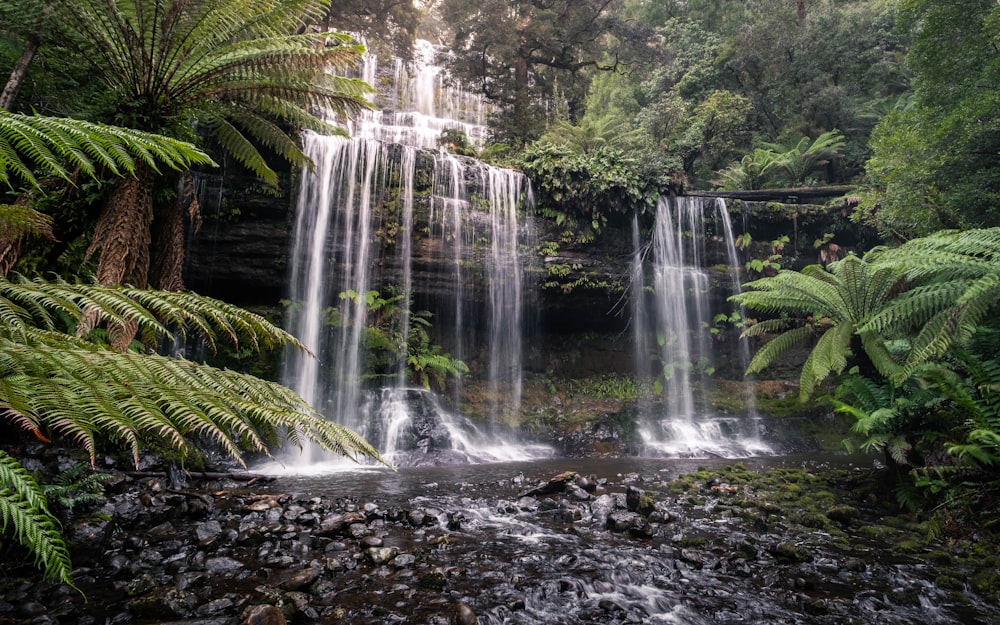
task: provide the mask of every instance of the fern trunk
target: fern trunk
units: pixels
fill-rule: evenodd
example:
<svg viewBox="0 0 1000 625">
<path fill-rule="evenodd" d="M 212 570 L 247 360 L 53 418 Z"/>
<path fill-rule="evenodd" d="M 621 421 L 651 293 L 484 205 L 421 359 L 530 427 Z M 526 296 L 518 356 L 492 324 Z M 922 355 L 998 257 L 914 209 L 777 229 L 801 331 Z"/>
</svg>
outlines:
<svg viewBox="0 0 1000 625">
<path fill-rule="evenodd" d="M 167 291 L 184 291 L 183 270 L 185 255 L 185 222 L 184 213 L 187 213 L 193 228 L 197 230 L 200 223 L 200 209 L 191 174 L 187 172 L 178 186 L 177 197 L 158 213 L 154 230 L 156 243 L 152 250 L 153 260 L 151 281 L 156 288 Z"/>
<path fill-rule="evenodd" d="M 87 251 L 88 259 L 95 253 L 99 254 L 97 273 L 97 280 L 104 286 L 129 285 L 144 289 L 148 283 L 153 212 L 152 206 L 153 170 L 148 164 L 140 162 L 136 164 L 134 176 L 123 176 L 114 186 L 107 200 L 96 226 L 94 236 Z"/>
</svg>

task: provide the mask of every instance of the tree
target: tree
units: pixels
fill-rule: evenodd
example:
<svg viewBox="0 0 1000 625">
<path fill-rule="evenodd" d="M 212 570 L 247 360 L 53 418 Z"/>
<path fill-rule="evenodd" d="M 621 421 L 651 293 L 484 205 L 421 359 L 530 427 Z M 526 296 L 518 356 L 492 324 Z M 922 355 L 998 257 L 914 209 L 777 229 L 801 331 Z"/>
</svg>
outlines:
<svg viewBox="0 0 1000 625">
<path fill-rule="evenodd" d="M 801 137 L 786 145 L 775 143 L 762 143 L 761 146 L 778 154 L 779 166 L 786 174 L 786 183 L 792 186 L 802 186 L 806 184 L 809 174 L 822 167 L 827 165 L 840 154 L 845 144 L 843 137 L 838 130 L 834 129 L 821 134 L 814 140 L 806 136 Z"/>
<path fill-rule="evenodd" d="M 757 351 L 747 368 L 747 374 L 756 373 L 776 362 L 793 348 L 814 339 L 815 343 L 804 363 L 800 375 L 800 398 L 803 402 L 812 395 L 818 384 L 830 376 L 845 371 L 850 357 L 855 359 L 863 373 L 889 376 L 896 366 L 884 343 L 882 336 L 865 324 L 884 307 L 902 282 L 902 273 L 893 266 L 871 264 L 853 254 L 826 267 L 811 264 L 800 271 L 782 270 L 778 274 L 747 283 L 747 290 L 729 298 L 749 309 L 782 316 L 752 324 L 743 331 L 744 337 L 757 337 L 778 331 L 784 331 L 766 343 Z"/>
<path fill-rule="evenodd" d="M 160 168 L 182 170 L 197 164 L 212 164 L 211 158 L 188 143 L 154 134 L 71 119 L 12 114 L 0 109 L 0 181 L 14 188 L 37 189 L 41 184 L 38 175 L 55 177 L 69 183 L 80 177 L 95 177 L 106 174 L 131 176 L 140 166 L 158 172 Z M 19 205 L 0 205 L 0 276 L 5 276 L 19 257 L 21 241 L 28 236 L 40 234 L 50 239 L 54 238 L 51 218 L 23 203 Z"/>
<path fill-rule="evenodd" d="M 908 107 L 882 120 L 872 139 L 873 154 L 866 170 L 877 193 L 869 208 L 876 226 L 905 238 L 925 235 L 942 228 L 981 228 L 1000 224 L 1000 109 L 1000 91 L 993 87 L 1000 82 L 1000 67 L 995 50 L 1000 43 L 1000 5 L 989 0 L 960 0 L 945 3 L 928 0 L 906 0 L 903 5 L 903 25 L 912 30 L 914 40 L 906 63 L 913 73 L 913 94 Z"/>
<path fill-rule="evenodd" d="M 357 61 L 363 49 L 344 35 L 307 31 L 309 25 L 323 18 L 326 6 L 322 0 L 192 0 L 123 0 L 113 3 L 91 0 L 68 3 L 44 0 L 69 47 L 89 63 L 94 77 L 114 99 L 110 120 L 124 126 L 197 140 L 193 126 L 267 183 L 276 186 L 278 178 L 261 151 L 262 147 L 299 166 L 308 161 L 290 135 L 288 127 L 338 132 L 336 128 L 318 116 L 324 111 L 347 115 L 369 106 L 363 96 L 371 90 L 364 82 L 330 74 Z M 170 257 L 183 253 L 175 244 L 186 203 L 170 202 L 154 208 L 155 172 L 140 164 L 132 176 L 121 178 L 111 191 L 87 252 L 99 255 L 97 275 L 102 284 L 147 284 L 154 211 L 164 234 L 157 251 Z M 155 276 L 156 283 L 174 288 L 182 284 L 178 275 Z M 165 262 L 163 266 L 180 267 L 178 262 Z"/>
<path fill-rule="evenodd" d="M 323 22 L 327 27 L 343 32 L 353 33 L 363 37 L 370 52 L 391 54 L 403 58 L 409 58 L 417 31 L 424 16 L 415 2 L 396 0 L 338 0 L 328 2 L 327 14 Z"/>
<path fill-rule="evenodd" d="M 290 389 L 254 377 L 146 352 L 165 339 L 195 337 L 213 350 L 220 339 L 257 350 L 288 345 L 305 349 L 296 339 L 259 316 L 220 301 L 190 294 L 66 282 L 0 278 L 0 421 L 19 427 L 47 443 L 61 437 L 84 448 L 93 462 L 99 447 L 125 447 L 138 462 L 139 449 L 153 446 L 170 451 L 183 461 L 198 457 L 202 445 L 213 444 L 242 464 L 244 449 L 269 454 L 282 437 L 295 444 L 308 439 L 340 454 L 378 458 L 377 452 L 355 433 L 327 420 Z M 126 176 L 141 164 L 157 172 L 162 165 L 176 169 L 212 162 L 191 144 L 154 134 L 74 120 L 20 115 L 0 111 L 0 181 L 38 186 L 37 172 L 70 179 L 69 165 L 85 176 L 96 176 L 101 168 Z M 48 578 L 72 584 L 69 553 L 38 482 L 15 460 L 0 450 L 0 529 L 25 546 Z M 51 223 L 27 207 L 0 205 L 0 229 L 5 239 L 47 231 Z M 114 329 L 133 324 L 144 343 L 139 351 L 115 347 Z"/>
<path fill-rule="evenodd" d="M 571 117 L 581 114 L 591 70 L 616 68 L 627 59 L 625 45 L 643 41 L 647 35 L 633 32 L 631 38 L 611 36 L 625 34 L 626 23 L 618 19 L 622 6 L 621 0 L 557 0 L 553 2 L 490 0 L 473 4 L 464 0 L 444 0 L 441 8 L 444 19 L 454 31 L 446 63 L 452 75 L 481 92 L 499 107 L 498 117 L 493 123 L 497 139 L 520 145 L 538 137 L 544 128 L 546 103 L 560 90 L 568 102 Z"/>
</svg>

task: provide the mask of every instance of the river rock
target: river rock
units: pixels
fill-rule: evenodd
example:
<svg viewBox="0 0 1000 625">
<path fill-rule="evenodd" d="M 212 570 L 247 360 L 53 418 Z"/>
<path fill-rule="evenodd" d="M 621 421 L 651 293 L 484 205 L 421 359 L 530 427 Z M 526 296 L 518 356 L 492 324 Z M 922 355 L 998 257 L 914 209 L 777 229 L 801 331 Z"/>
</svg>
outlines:
<svg viewBox="0 0 1000 625">
<path fill-rule="evenodd" d="M 199 602 L 197 596 L 189 592 L 170 587 L 158 590 L 148 595 L 131 600 L 127 605 L 130 612 L 137 616 L 156 619 L 172 620 L 177 618 L 190 616 Z"/>
<path fill-rule="evenodd" d="M 461 603 L 456 608 L 455 614 L 452 620 L 452 625 L 478 625 L 478 618 L 474 611 L 467 604 Z"/>
<path fill-rule="evenodd" d="M 371 562 L 377 566 L 387 563 L 395 558 L 399 552 L 398 548 L 394 547 L 373 547 L 366 550 L 367 557 Z"/>
<path fill-rule="evenodd" d="M 627 533 L 632 536 L 640 538 L 649 538 L 654 534 L 653 529 L 644 517 L 636 512 L 617 510 L 608 515 L 606 523 L 607 529 L 620 533 Z"/>
<path fill-rule="evenodd" d="M 318 579 L 322 571 L 320 569 L 312 567 L 307 568 L 291 573 L 284 581 L 279 584 L 280 588 L 291 591 L 300 590 L 306 588 Z"/>
<path fill-rule="evenodd" d="M 551 494 L 564 491 L 569 483 L 574 481 L 579 477 L 576 472 L 568 471 L 559 474 L 551 478 L 546 482 L 540 483 L 534 487 L 520 494 L 519 497 L 529 496 L 534 497 L 547 494 Z"/>
<path fill-rule="evenodd" d="M 280 609 L 272 605 L 257 605 L 248 609 L 241 625 L 287 625 L 287 621 L 284 615 Z"/>
<path fill-rule="evenodd" d="M 217 557 L 213 558 L 208 558 L 205 562 L 205 570 L 211 573 L 221 573 L 234 571 L 244 567 L 244 565 L 240 562 L 234 559 L 227 557 Z"/>
</svg>

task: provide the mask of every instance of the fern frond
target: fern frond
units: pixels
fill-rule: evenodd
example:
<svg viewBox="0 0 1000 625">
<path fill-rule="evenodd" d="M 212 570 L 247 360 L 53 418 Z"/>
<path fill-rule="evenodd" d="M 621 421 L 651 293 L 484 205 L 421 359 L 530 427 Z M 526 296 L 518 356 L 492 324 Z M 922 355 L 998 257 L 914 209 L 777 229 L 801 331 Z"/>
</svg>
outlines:
<svg viewBox="0 0 1000 625">
<path fill-rule="evenodd" d="M 39 170 L 68 180 L 72 180 L 71 169 L 78 168 L 86 175 L 96 175 L 98 165 L 114 173 L 134 172 L 133 158 L 141 158 L 154 167 L 161 165 L 174 169 L 186 169 L 198 164 L 215 164 L 208 155 L 186 142 L 155 134 L 72 119 L 22 115 L 0 110 L 0 182 L 10 182 L 10 172 L 21 181 L 38 186 L 33 171 Z M 22 154 L 29 162 L 21 161 Z"/>
<path fill-rule="evenodd" d="M 838 374 L 843 371 L 847 364 L 847 357 L 850 352 L 847 346 L 853 331 L 849 324 L 839 324 L 828 330 L 822 335 L 804 363 L 800 376 L 800 400 L 805 401 L 811 396 L 815 389 L 816 385 L 824 380 L 832 374 Z"/>
<path fill-rule="evenodd" d="M 71 576 L 72 568 L 68 550 L 63 540 L 56 521 L 49 511 L 42 490 L 26 470 L 4 451 L 0 449 L 0 531 L 10 531 L 16 540 L 34 556 L 36 566 L 41 569 L 47 579 L 73 585 Z"/>
<path fill-rule="evenodd" d="M 745 374 L 749 375 L 760 372 L 772 364 L 791 349 L 809 339 L 812 335 L 812 330 L 808 325 L 790 330 L 771 340 L 759 349 L 752 359 L 747 368 Z"/>
</svg>

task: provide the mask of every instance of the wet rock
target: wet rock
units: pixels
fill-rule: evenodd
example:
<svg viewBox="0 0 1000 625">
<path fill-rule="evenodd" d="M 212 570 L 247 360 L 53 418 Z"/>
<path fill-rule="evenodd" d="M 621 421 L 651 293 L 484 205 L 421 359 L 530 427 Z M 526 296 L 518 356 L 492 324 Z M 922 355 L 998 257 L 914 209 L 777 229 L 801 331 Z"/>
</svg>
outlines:
<svg viewBox="0 0 1000 625">
<path fill-rule="evenodd" d="M 418 584 L 422 587 L 434 590 L 443 590 L 447 582 L 447 577 L 443 570 L 439 568 L 435 568 L 429 572 L 423 574 L 418 577 Z"/>
<path fill-rule="evenodd" d="M 825 515 L 828 519 L 843 526 L 847 526 L 860 515 L 857 509 L 851 506 L 842 505 L 829 508 L 826 512 Z"/>
<path fill-rule="evenodd" d="M 467 604 L 461 603 L 456 608 L 455 613 L 451 621 L 452 625 L 478 625 L 479 621 L 477 616 L 473 610 Z"/>
<path fill-rule="evenodd" d="M 243 564 L 237 560 L 227 557 L 206 558 L 205 565 L 205 570 L 211 573 L 220 573 L 231 572 L 243 568 Z"/>
<path fill-rule="evenodd" d="M 423 510 L 419 508 L 415 508 L 410 510 L 407 514 L 407 519 L 410 524 L 415 527 L 423 526 L 428 514 Z"/>
<path fill-rule="evenodd" d="M 221 524 L 216 520 L 210 520 L 198 524 L 195 530 L 196 538 L 201 546 L 208 546 L 216 542 L 222 532 Z"/>
<path fill-rule="evenodd" d="M 377 566 L 379 566 L 387 563 L 397 556 L 399 552 L 398 548 L 394 547 L 374 547 L 366 550 L 366 555 L 371 562 Z"/>
<path fill-rule="evenodd" d="M 347 533 L 350 537 L 356 539 L 360 539 L 364 537 L 369 534 L 369 529 L 366 524 L 362 523 L 352 523 L 348 528 Z"/>
<path fill-rule="evenodd" d="M 190 616 L 199 602 L 197 596 L 190 592 L 179 590 L 175 588 L 163 588 L 145 596 L 134 599 L 128 602 L 128 608 L 131 613 L 140 617 L 171 620 L 176 618 Z"/>
<path fill-rule="evenodd" d="M 629 485 L 626 490 L 626 506 L 628 510 L 647 516 L 655 510 L 655 505 L 653 499 L 647 495 L 645 490 Z"/>
<path fill-rule="evenodd" d="M 198 607 L 196 610 L 196 614 L 200 616 L 211 616 L 223 613 L 232 608 L 234 604 L 232 600 L 228 598 L 220 598 L 211 601 Z"/>
<path fill-rule="evenodd" d="M 292 591 L 301 590 L 309 586 L 318 579 L 322 571 L 317 568 L 309 567 L 292 573 L 278 586 L 285 590 Z"/>
<path fill-rule="evenodd" d="M 578 501 L 586 501 L 591 499 L 591 494 L 576 484 L 571 484 L 566 487 L 567 495 Z"/>
<path fill-rule="evenodd" d="M 640 538 L 650 538 L 654 534 L 653 529 L 645 518 L 641 515 L 635 512 L 617 510 L 608 514 L 606 525 L 607 529 L 619 533 L 626 533 L 632 536 Z"/>
<path fill-rule="evenodd" d="M 323 518 L 320 523 L 317 534 L 323 536 L 336 536 L 343 535 L 351 525 L 368 521 L 364 514 L 357 512 L 348 512 L 340 514 L 334 514 Z"/>
<path fill-rule="evenodd" d="M 284 615 L 280 609 L 272 605 L 258 605 L 250 608 L 246 611 L 241 625 L 287 625 L 287 621 Z"/>
<path fill-rule="evenodd" d="M 466 518 L 463 512 L 449 512 L 447 515 L 447 528 L 451 531 L 460 531 Z"/>
<path fill-rule="evenodd" d="M 413 567 L 416 561 L 416 557 L 411 554 L 399 554 L 392 559 L 392 566 L 398 569 Z"/>
<path fill-rule="evenodd" d="M 700 569 L 704 567 L 706 560 L 699 552 L 691 549 L 680 549 L 677 558 L 697 569 Z"/>
<path fill-rule="evenodd" d="M 809 550 L 792 542 L 782 542 L 771 547 L 769 551 L 779 562 L 786 563 L 799 563 L 812 561 L 813 557 Z"/>
<path fill-rule="evenodd" d="M 546 482 L 540 483 L 534 487 L 520 494 L 519 497 L 529 496 L 533 497 L 561 492 L 565 490 L 568 484 L 576 480 L 579 475 L 575 472 L 568 471 L 559 474 L 551 478 Z"/>
</svg>

